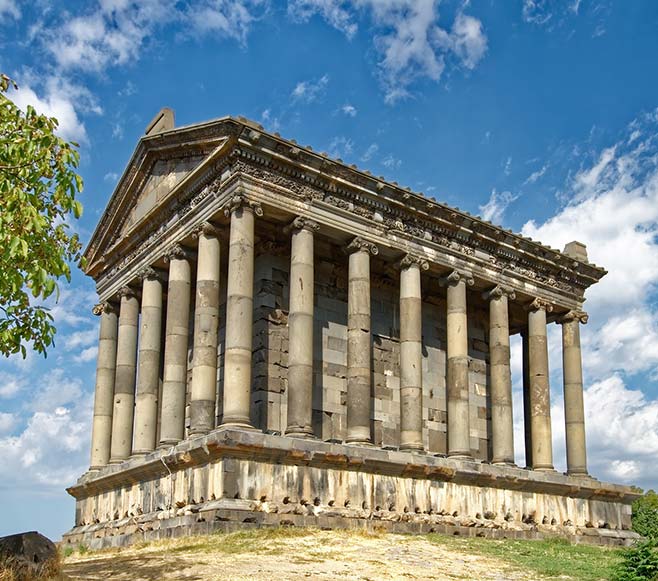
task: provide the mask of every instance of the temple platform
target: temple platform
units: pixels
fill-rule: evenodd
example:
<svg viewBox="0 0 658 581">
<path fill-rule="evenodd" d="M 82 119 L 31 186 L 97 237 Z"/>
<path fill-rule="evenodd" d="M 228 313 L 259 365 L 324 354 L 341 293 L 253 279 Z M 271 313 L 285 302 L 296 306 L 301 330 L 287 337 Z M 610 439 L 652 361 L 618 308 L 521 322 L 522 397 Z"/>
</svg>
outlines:
<svg viewBox="0 0 658 581">
<path fill-rule="evenodd" d="M 266 434 L 259 431 L 222 427 L 202 436 L 187 439 L 176 445 L 86 473 L 67 491 L 76 498 L 76 526 L 63 536 L 63 542 L 96 549 L 130 545 L 134 542 L 263 526 L 307 526 L 323 528 L 351 528 L 402 533 L 436 532 L 457 535 L 532 539 L 559 536 L 574 542 L 608 545 L 627 545 L 639 536 L 630 530 L 631 504 L 639 495 L 629 487 L 599 482 L 595 479 L 418 453 L 333 443 Z"/>
</svg>

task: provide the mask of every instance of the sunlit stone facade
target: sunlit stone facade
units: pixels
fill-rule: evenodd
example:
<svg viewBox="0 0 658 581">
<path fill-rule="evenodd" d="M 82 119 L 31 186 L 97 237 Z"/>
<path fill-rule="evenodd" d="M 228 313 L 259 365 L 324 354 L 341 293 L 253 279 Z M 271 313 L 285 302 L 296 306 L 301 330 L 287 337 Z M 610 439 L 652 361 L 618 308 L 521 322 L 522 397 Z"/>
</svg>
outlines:
<svg viewBox="0 0 658 581">
<path fill-rule="evenodd" d="M 247 120 L 228 118 L 182 128 L 173 127 L 173 114 L 165 109 L 146 130 L 86 250 L 87 272 L 98 283 L 100 330 L 90 469 L 69 491 L 77 499 L 76 522 L 66 539 L 98 546 L 239 526 L 292 525 L 376 527 L 413 532 L 439 530 L 509 536 L 567 535 L 597 542 L 625 542 L 629 537 L 631 489 L 592 480 L 587 471 L 580 336 L 585 290 L 606 273 L 588 262 L 585 246 L 575 241 L 559 252 L 284 139 Z M 562 325 L 567 475 L 555 472 L 552 446 L 547 325 Z M 510 335 L 522 335 L 526 465 L 515 466 Z"/>
</svg>

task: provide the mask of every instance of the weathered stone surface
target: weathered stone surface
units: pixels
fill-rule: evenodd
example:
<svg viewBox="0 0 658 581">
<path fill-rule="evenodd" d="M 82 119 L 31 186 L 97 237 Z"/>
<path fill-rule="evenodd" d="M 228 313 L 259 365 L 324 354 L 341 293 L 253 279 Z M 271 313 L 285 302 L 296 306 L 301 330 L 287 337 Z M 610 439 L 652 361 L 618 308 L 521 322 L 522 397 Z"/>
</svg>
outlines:
<svg viewBox="0 0 658 581">
<path fill-rule="evenodd" d="M 12 535 L 0 537 L 0 560 L 5 564 L 9 565 L 18 577 L 27 579 L 38 576 L 47 569 L 49 562 L 55 560 L 57 556 L 57 548 L 51 540 L 36 531 L 31 531 Z"/>
</svg>

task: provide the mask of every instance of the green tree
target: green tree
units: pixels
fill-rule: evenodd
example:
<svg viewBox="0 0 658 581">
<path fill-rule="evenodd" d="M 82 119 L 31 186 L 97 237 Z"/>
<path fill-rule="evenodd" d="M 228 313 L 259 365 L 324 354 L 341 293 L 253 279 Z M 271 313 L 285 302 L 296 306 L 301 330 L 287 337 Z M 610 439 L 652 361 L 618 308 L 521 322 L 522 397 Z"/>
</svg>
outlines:
<svg viewBox="0 0 658 581">
<path fill-rule="evenodd" d="M 25 358 L 30 342 L 35 351 L 46 355 L 48 347 L 53 344 L 55 329 L 53 317 L 42 302 L 50 296 L 59 294 L 58 281 L 63 278 L 70 282 L 71 273 L 70 264 L 81 260 L 81 243 L 69 224 L 70 216 L 79 218 L 83 209 L 76 197 L 82 189 L 82 180 L 75 170 L 79 162 L 78 144 L 67 142 L 56 135 L 58 120 L 39 114 L 30 106 L 24 113 L 6 96 L 10 87 L 18 89 L 15 83 L 5 75 L 0 75 L 0 353 L 7 355 L 20 352 Z"/>
<path fill-rule="evenodd" d="M 658 541 L 658 495 L 654 490 L 650 490 L 633 502 L 632 509 L 632 527 L 634 531 L 643 536 L 648 538 L 652 538 Z"/>
</svg>

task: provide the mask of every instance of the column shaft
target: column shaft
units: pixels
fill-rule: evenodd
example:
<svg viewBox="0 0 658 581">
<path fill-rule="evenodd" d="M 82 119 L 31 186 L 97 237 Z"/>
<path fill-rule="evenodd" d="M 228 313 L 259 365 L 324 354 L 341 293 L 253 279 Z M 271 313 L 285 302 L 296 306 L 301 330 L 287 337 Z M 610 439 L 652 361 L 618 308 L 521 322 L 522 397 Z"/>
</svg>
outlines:
<svg viewBox="0 0 658 581">
<path fill-rule="evenodd" d="M 490 319 L 489 338 L 490 360 L 490 382 L 492 425 L 492 463 L 514 464 L 514 457 L 512 394 L 512 384 L 510 364 L 510 351 L 508 305 L 508 292 L 498 287 L 489 294 Z"/>
<path fill-rule="evenodd" d="M 184 438 L 187 376 L 188 341 L 191 283 L 191 269 L 189 260 L 181 247 L 176 246 L 169 252 L 169 272 L 165 337 L 165 344 L 160 433 L 160 446 L 174 445 Z"/>
<path fill-rule="evenodd" d="M 229 211 L 231 217 L 229 245 L 227 289 L 226 322 L 223 407 L 222 425 L 227 424 L 251 428 L 250 407 L 252 360 L 253 317 L 254 238 L 254 210 L 244 198 L 236 196 L 234 204 Z"/>
<path fill-rule="evenodd" d="M 587 321 L 587 316 L 584 312 L 566 317 L 562 324 L 563 362 L 564 394 L 567 464 L 567 473 L 575 475 L 587 475 L 586 443 L 583 392 L 582 366 L 580 340 L 580 321 Z"/>
<path fill-rule="evenodd" d="M 143 274 L 142 299 L 142 314 L 139 346 L 138 379 L 136 394 L 134 449 L 134 454 L 144 454 L 154 450 L 156 446 L 156 437 L 158 406 L 158 397 L 160 378 L 161 344 L 162 334 L 162 306 L 163 294 L 162 283 L 155 272 L 150 269 Z"/>
<path fill-rule="evenodd" d="M 298 436 L 313 436 L 312 419 L 313 351 L 314 272 L 314 246 L 313 231 L 317 229 L 317 223 L 298 217 L 293 223 L 292 228 L 290 281 L 289 330 L 288 399 L 287 423 L 286 434 Z"/>
<path fill-rule="evenodd" d="M 94 312 L 100 314 L 100 324 L 94 406 L 92 430 L 91 462 L 90 469 L 98 469 L 108 464 L 110 457 L 114 391 L 116 367 L 118 320 L 116 311 L 113 305 L 107 303 L 97 306 Z"/>
<path fill-rule="evenodd" d="M 550 409 L 550 396 L 548 354 L 546 323 L 546 310 L 551 308 L 542 301 L 535 300 L 528 315 L 528 332 L 530 395 L 532 462 L 532 468 L 538 470 L 553 470 L 552 441 L 552 435 Z"/>
<path fill-rule="evenodd" d="M 130 289 L 124 289 L 122 293 L 119 320 L 114 397 L 110 462 L 117 463 L 126 459 L 132 454 L 132 446 L 134 411 L 136 371 L 137 343 L 137 330 L 139 314 L 139 302 Z"/>
<path fill-rule="evenodd" d="M 217 233 L 207 224 L 198 234 L 198 256 L 194 332 L 194 355 L 192 377 L 190 414 L 191 418 L 190 434 L 201 434 L 206 433 L 215 428 L 215 414 L 217 379 L 217 356 L 219 305 L 220 245 Z"/>
<path fill-rule="evenodd" d="M 370 416 L 371 412 L 371 315 L 370 292 L 370 252 L 377 253 L 376 247 L 360 239 L 355 239 L 348 248 L 350 252 L 348 271 L 348 302 L 347 387 L 347 443 L 371 444 Z"/>
<path fill-rule="evenodd" d="M 448 456 L 465 457 L 471 457 L 468 363 L 467 307 L 466 298 L 466 279 L 454 271 L 448 278 L 447 297 L 447 410 L 448 424 L 447 428 Z"/>
<path fill-rule="evenodd" d="M 428 267 L 427 262 L 408 256 L 401 261 L 400 287 L 400 450 L 423 450 L 422 427 L 422 306 L 421 283 L 421 266 L 425 271 Z"/>
</svg>

